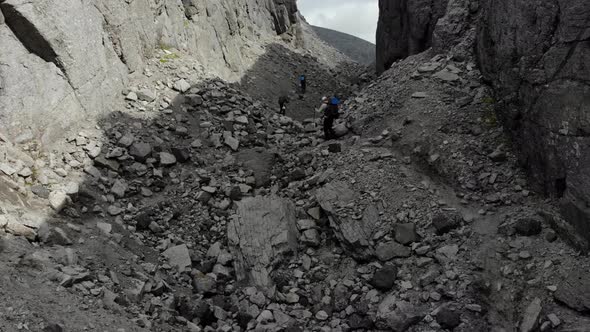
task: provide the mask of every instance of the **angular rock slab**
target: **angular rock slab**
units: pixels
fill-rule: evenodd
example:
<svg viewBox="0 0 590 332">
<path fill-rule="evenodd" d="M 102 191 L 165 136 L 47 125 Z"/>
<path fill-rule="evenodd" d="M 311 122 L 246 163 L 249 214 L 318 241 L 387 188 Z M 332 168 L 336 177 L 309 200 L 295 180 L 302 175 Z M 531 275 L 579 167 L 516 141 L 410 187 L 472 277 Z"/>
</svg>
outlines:
<svg viewBox="0 0 590 332">
<path fill-rule="evenodd" d="M 379 304 L 377 314 L 377 327 L 383 330 L 398 332 L 408 331 L 412 326 L 420 322 L 427 315 L 427 309 L 421 306 L 417 306 L 409 302 L 396 299 L 394 295 L 389 295 Z"/>
<path fill-rule="evenodd" d="M 277 197 L 265 196 L 259 196 L 244 199 L 237 203 L 237 214 L 233 216 L 231 221 L 228 225 L 228 240 L 230 249 L 235 258 L 234 265 L 238 281 L 248 283 L 268 289 L 273 287 L 271 276 L 275 266 L 280 263 L 287 254 L 297 251 L 297 232 L 295 208 L 293 204 Z"/>
<path fill-rule="evenodd" d="M 590 274 L 590 269 L 586 268 L 578 267 L 569 274 L 558 287 L 557 291 L 554 294 L 555 299 L 571 308 L 580 312 L 590 312 L 590 280 L 588 277 Z"/>
<path fill-rule="evenodd" d="M 190 254 L 188 248 L 185 244 L 172 247 L 163 252 L 162 255 L 167 258 L 170 265 L 176 268 L 180 271 L 184 271 L 184 270 L 192 265 Z"/>
<path fill-rule="evenodd" d="M 352 217 L 339 215 L 337 211 L 337 207 L 346 205 L 354 201 L 357 197 L 356 193 L 351 190 L 345 182 L 336 181 L 327 184 L 316 191 L 316 198 L 322 208 L 328 216 L 331 227 L 344 249 L 350 252 L 354 258 L 361 260 L 367 260 L 375 255 L 375 251 L 370 242 L 375 229 L 376 224 L 379 219 L 379 214 L 377 208 L 371 204 L 365 209 L 362 220 L 354 220 Z"/>
</svg>

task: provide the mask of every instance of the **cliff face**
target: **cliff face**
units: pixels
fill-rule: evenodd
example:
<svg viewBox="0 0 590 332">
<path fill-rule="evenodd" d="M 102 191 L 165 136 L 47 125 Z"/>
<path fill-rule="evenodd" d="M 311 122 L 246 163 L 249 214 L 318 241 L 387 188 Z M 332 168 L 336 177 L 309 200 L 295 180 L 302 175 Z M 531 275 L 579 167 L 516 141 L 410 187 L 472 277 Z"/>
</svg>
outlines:
<svg viewBox="0 0 590 332">
<path fill-rule="evenodd" d="M 255 55 L 260 54 L 265 40 L 270 40 L 278 35 L 291 36 L 298 19 L 295 0 L 135 0 L 131 1 L 109 0 L 87 1 L 83 0 L 53 1 L 0 0 L 0 96 L 0 129 L 14 137 L 26 128 L 31 128 L 36 136 L 49 143 L 71 124 L 110 109 L 115 96 L 121 93 L 129 73 L 142 70 L 146 60 L 154 49 L 173 47 L 191 54 L 208 70 L 226 78 L 238 78 L 255 60 Z"/>
<path fill-rule="evenodd" d="M 477 48 L 482 71 L 497 91 L 498 113 L 520 149 L 522 162 L 547 193 L 562 197 L 564 216 L 590 240 L 590 146 L 590 2 L 583 0 L 565 1 L 517 0 L 493 1 L 482 1 L 484 18 L 479 26 Z"/>
<path fill-rule="evenodd" d="M 376 40 L 376 65 L 378 74 L 388 69 L 394 61 L 419 53 L 429 48 L 432 44 L 432 38 L 435 26 L 437 21 L 445 12 L 447 0 L 379 0 L 379 6 L 380 12 Z"/>
<path fill-rule="evenodd" d="M 434 47 L 440 50 L 449 49 L 464 40 L 471 40 L 473 18 L 477 15 L 479 7 L 477 0 L 379 0 L 380 13 L 377 31 L 377 53 L 376 57 L 377 73 L 380 74 L 389 68 L 393 62 L 424 51 L 430 47 Z"/>
<path fill-rule="evenodd" d="M 525 0 L 478 1 L 458 0 L 425 1 L 417 0 L 404 0 L 392 1 L 382 0 L 377 39 L 377 64 L 380 72 L 387 69 L 393 61 L 421 51 L 431 46 L 437 49 L 451 48 L 458 44 L 469 50 L 477 49 L 476 55 L 485 79 L 490 82 L 496 92 L 497 112 L 505 127 L 513 138 L 523 164 L 533 179 L 547 194 L 562 197 L 563 214 L 579 231 L 590 239 L 590 89 L 590 2 L 582 0 L 567 1 Z"/>
</svg>

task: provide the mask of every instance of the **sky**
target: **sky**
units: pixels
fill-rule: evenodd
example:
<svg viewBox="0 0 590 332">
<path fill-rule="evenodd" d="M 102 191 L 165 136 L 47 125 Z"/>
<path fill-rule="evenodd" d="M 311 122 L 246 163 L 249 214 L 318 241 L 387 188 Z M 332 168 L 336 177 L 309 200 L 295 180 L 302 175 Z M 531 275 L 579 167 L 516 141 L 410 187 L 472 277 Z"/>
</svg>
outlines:
<svg viewBox="0 0 590 332">
<path fill-rule="evenodd" d="M 298 8 L 303 15 L 310 24 L 343 32 L 353 35 L 374 43 L 375 41 L 375 34 L 378 18 L 378 0 L 298 0 Z"/>
</svg>

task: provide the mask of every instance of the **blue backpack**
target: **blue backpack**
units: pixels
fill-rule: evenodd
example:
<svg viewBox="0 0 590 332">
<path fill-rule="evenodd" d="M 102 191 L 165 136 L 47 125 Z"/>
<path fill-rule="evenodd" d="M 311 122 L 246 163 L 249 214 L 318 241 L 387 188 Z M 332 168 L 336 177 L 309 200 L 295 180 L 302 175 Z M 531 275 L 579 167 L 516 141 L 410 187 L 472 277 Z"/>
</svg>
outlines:
<svg viewBox="0 0 590 332">
<path fill-rule="evenodd" d="M 302 74 L 299 78 L 300 81 L 305 81 L 305 76 L 303 75 Z"/>
<path fill-rule="evenodd" d="M 327 108 L 327 114 L 332 117 L 336 119 L 339 118 L 339 105 L 340 101 L 338 98 L 334 97 L 333 96 L 330 100 L 330 102 Z"/>
</svg>

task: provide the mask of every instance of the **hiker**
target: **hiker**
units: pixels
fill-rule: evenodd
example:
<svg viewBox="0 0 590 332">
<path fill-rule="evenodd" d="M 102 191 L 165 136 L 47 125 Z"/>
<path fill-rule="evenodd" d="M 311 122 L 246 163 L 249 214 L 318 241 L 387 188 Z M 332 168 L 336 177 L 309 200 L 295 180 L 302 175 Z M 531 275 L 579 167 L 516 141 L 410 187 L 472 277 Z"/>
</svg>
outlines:
<svg viewBox="0 0 590 332">
<path fill-rule="evenodd" d="M 289 102 L 289 98 L 287 96 L 283 95 L 281 97 L 280 96 L 278 101 L 279 105 L 279 114 L 284 115 L 286 114 L 286 104 L 290 103 Z"/>
<path fill-rule="evenodd" d="M 306 79 L 305 74 L 301 74 L 299 78 L 301 93 L 302 95 L 306 93 Z"/>
<path fill-rule="evenodd" d="M 333 97 L 329 99 L 324 110 L 324 120 L 323 124 L 324 136 L 325 140 L 329 140 L 337 138 L 333 127 L 335 118 L 336 120 L 339 116 L 339 102 L 340 104 L 339 98 Z"/>
<path fill-rule="evenodd" d="M 321 104 L 319 108 L 316 111 L 321 114 L 324 114 L 326 109 L 328 106 L 329 102 L 329 98 L 325 96 L 321 98 Z"/>
</svg>

